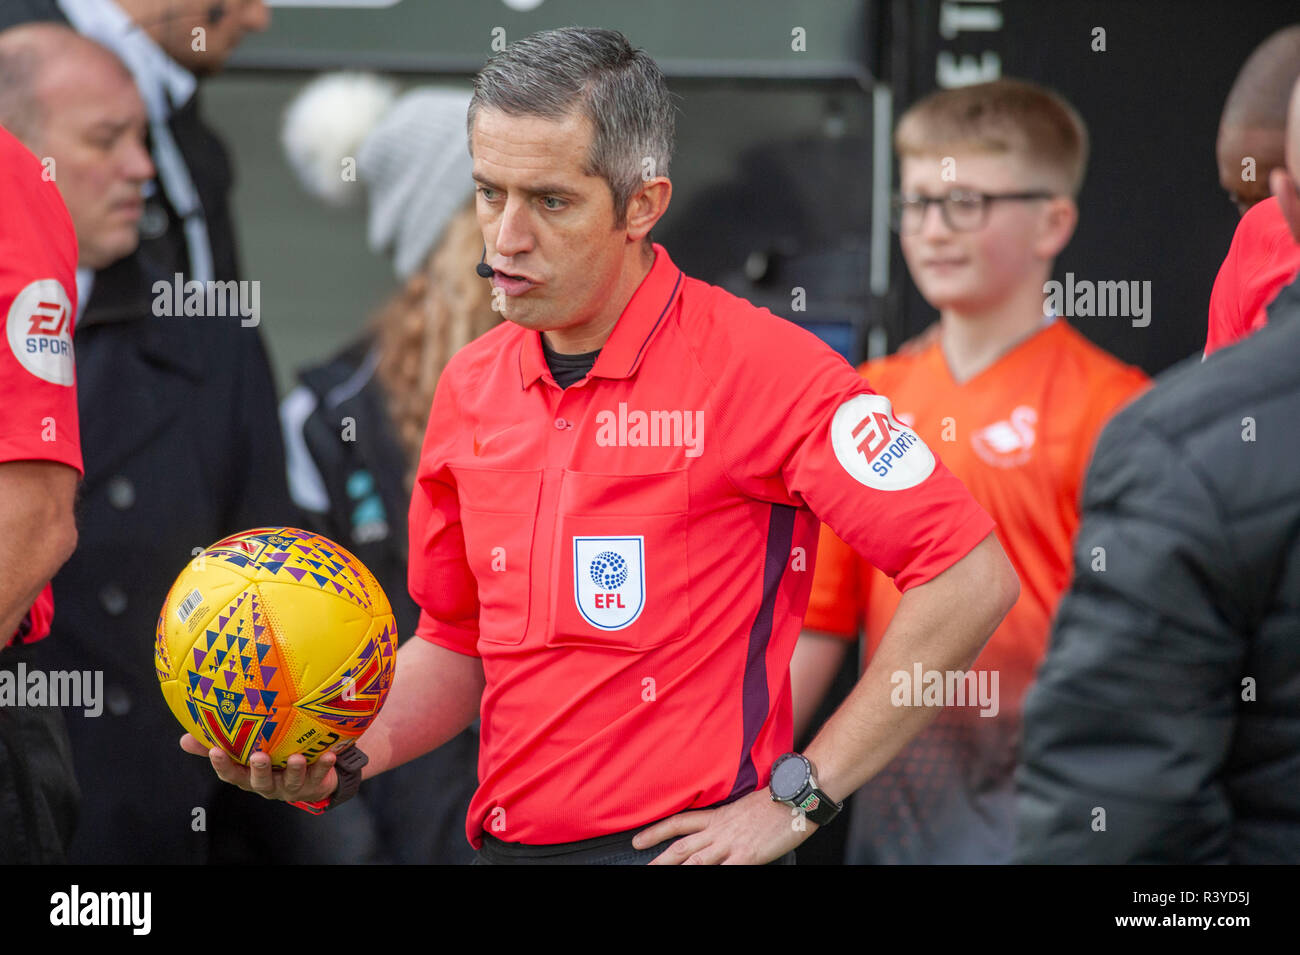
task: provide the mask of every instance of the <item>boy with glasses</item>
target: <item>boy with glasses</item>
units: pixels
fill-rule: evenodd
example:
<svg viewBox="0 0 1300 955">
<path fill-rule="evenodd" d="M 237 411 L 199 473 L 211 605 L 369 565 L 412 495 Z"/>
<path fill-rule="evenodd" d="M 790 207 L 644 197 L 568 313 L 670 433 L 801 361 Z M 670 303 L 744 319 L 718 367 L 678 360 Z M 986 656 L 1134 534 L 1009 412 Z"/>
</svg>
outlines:
<svg viewBox="0 0 1300 955">
<path fill-rule="evenodd" d="M 894 204 L 894 220 L 911 276 L 940 315 L 940 334 L 921 349 L 870 362 L 860 369 L 874 388 L 891 396 L 897 416 L 933 446 L 998 524 L 999 538 L 1023 583 L 1020 598 L 967 673 L 895 672 L 894 705 L 943 705 L 939 716 L 854 797 L 849 863 L 988 863 L 1009 861 L 1013 844 L 1014 770 L 1021 699 L 1044 652 L 1054 606 L 1069 582 L 1082 479 L 1095 439 L 1112 412 L 1145 386 L 1145 375 L 1103 352 L 1045 308 L 1044 293 L 1055 258 L 1073 235 L 1087 152 L 1087 132 L 1076 112 L 1057 95 L 1027 82 L 1006 79 L 932 94 L 904 113 L 895 135 L 902 189 Z M 806 628 L 791 664 L 797 737 L 815 709 L 848 648 L 863 634 L 867 656 L 873 653 L 900 597 L 893 584 L 823 526 Z"/>
</svg>

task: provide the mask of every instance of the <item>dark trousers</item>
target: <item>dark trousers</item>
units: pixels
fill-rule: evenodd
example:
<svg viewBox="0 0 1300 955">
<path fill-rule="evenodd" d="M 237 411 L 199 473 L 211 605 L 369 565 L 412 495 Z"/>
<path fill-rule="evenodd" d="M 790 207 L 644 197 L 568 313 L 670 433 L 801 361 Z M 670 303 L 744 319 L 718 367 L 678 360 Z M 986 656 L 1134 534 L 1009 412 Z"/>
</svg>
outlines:
<svg viewBox="0 0 1300 955">
<path fill-rule="evenodd" d="M 56 706 L 32 707 L 17 705 L 0 705 L 0 864 L 63 864 L 76 822 L 80 795 L 73 769 L 70 747 L 62 713 Z M 15 646 L 0 650 L 0 670 L 12 674 L 17 694 L 23 694 L 27 687 L 17 685 L 16 667 L 21 660 L 31 670 L 31 647 Z"/>
</svg>

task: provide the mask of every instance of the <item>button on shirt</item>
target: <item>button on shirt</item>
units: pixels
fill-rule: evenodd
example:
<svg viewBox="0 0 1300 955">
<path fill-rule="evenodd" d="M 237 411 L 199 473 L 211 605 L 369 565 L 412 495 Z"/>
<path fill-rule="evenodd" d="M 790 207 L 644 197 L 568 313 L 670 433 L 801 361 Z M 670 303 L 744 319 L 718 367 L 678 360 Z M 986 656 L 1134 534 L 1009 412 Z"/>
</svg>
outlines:
<svg viewBox="0 0 1300 955">
<path fill-rule="evenodd" d="M 792 743 L 789 664 L 809 594 L 820 517 L 904 589 L 928 581 L 966 554 L 994 529 L 991 520 L 924 444 L 846 362 L 808 332 L 719 289 L 685 276 L 657 244 L 654 265 L 628 304 L 587 377 L 562 390 L 547 369 L 539 335 L 507 322 L 457 353 L 441 376 L 425 438 L 410 515 L 410 588 L 422 611 L 418 635 L 446 648 L 482 658 L 486 681 L 481 708 L 480 784 L 467 818 L 467 836 L 476 847 L 484 830 L 508 842 L 551 845 L 625 831 L 678 812 L 738 797 L 766 783 L 771 765 Z"/>
</svg>

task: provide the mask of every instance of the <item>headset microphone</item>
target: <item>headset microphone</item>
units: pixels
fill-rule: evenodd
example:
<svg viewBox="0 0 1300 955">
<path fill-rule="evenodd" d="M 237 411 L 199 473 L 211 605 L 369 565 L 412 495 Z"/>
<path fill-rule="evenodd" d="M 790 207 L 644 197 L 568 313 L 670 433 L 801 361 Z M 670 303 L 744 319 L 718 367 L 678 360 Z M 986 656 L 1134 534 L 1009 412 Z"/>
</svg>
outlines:
<svg viewBox="0 0 1300 955">
<path fill-rule="evenodd" d="M 485 263 L 486 255 L 486 246 L 484 245 L 483 255 L 480 262 L 475 269 L 476 273 L 481 277 L 485 279 L 491 278 L 494 273 L 494 269 Z"/>
</svg>

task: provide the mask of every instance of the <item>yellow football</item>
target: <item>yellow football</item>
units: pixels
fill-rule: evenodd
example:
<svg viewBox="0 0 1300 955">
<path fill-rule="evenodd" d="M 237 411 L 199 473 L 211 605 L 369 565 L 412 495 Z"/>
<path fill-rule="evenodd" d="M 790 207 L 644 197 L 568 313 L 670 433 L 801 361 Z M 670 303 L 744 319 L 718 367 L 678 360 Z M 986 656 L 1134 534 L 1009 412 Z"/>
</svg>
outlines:
<svg viewBox="0 0 1300 955">
<path fill-rule="evenodd" d="M 193 558 L 176 580 L 161 610 L 156 630 L 155 667 L 168 706 L 186 730 L 244 764 L 256 751 L 268 752 L 274 766 L 283 767 L 291 754 L 304 752 L 310 762 L 326 751 L 350 747 L 378 713 L 392 683 L 398 639 L 389 601 L 375 578 L 359 560 L 331 540 L 296 528 L 257 528 L 220 540 Z"/>
</svg>

